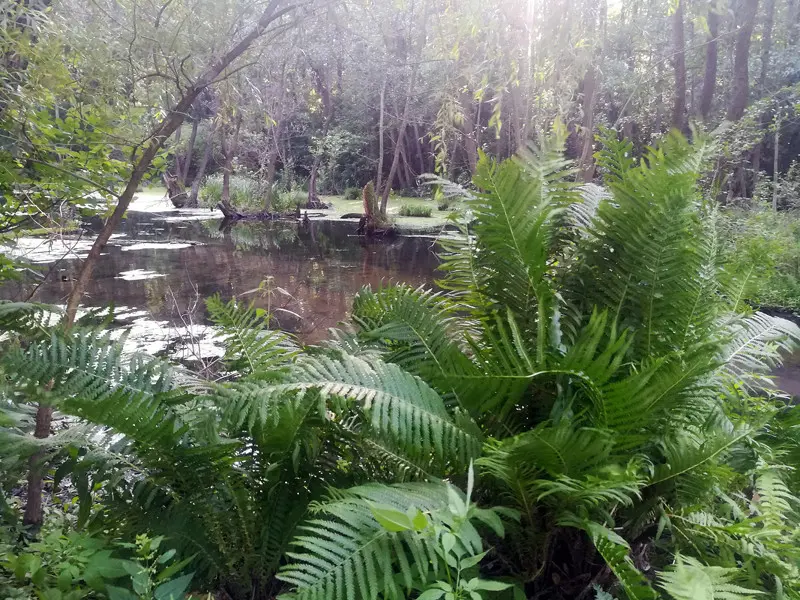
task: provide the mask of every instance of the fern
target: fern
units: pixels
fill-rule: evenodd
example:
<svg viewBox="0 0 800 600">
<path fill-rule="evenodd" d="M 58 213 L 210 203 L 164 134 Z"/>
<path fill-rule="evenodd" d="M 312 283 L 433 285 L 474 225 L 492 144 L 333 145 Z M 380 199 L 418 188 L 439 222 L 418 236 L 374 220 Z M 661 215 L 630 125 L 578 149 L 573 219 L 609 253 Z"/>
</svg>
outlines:
<svg viewBox="0 0 800 600">
<path fill-rule="evenodd" d="M 735 568 L 727 568 L 704 565 L 692 557 L 678 555 L 674 566 L 668 570 L 659 574 L 660 586 L 675 600 L 694 600 L 701 598 L 712 600 L 753 600 L 763 593 L 757 590 L 748 589 L 732 583 L 739 576 L 739 570 Z"/>
<path fill-rule="evenodd" d="M 376 598 L 383 594 L 393 597 L 399 593 L 394 575 L 398 572 L 408 592 L 411 580 L 425 583 L 437 568 L 439 558 L 435 550 L 435 541 L 408 531 L 394 533 L 381 526 L 369 509 L 370 504 L 388 506 L 405 513 L 410 506 L 428 512 L 444 508 L 448 502 L 447 489 L 441 485 L 363 486 L 349 490 L 337 498 L 318 507 L 319 518 L 313 519 L 301 528 L 301 533 L 293 544 L 298 550 L 287 554 L 294 561 L 280 571 L 279 578 L 295 586 L 295 597 L 302 599 L 325 599 Z"/>
<path fill-rule="evenodd" d="M 226 347 L 225 359 L 230 369 L 252 378 L 260 378 L 269 377 L 274 371 L 279 370 L 291 362 L 298 352 L 297 346 L 285 333 L 269 330 L 269 315 L 253 306 L 243 307 L 234 300 L 225 303 L 217 296 L 207 299 L 207 307 L 212 320 L 220 329 L 219 336 L 224 338 Z"/>
</svg>

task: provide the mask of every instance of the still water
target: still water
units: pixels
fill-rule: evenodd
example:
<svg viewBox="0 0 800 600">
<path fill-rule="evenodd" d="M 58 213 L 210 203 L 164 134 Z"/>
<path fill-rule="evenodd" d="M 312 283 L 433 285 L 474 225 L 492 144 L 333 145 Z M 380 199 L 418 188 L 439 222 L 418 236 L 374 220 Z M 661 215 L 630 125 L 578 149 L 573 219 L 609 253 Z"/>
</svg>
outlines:
<svg viewBox="0 0 800 600">
<path fill-rule="evenodd" d="M 276 326 L 298 335 L 304 342 L 311 343 L 327 338 L 328 330 L 347 318 L 355 293 L 365 285 L 377 286 L 391 282 L 406 282 L 415 286 L 432 282 L 438 261 L 433 251 L 434 237 L 401 237 L 383 242 L 371 243 L 353 235 L 357 224 L 344 221 L 313 221 L 305 226 L 291 222 L 237 223 L 227 227 L 209 211 L 172 211 L 166 212 L 129 212 L 124 224 L 112 238 L 95 269 L 84 300 L 85 307 L 114 305 L 118 324 L 132 330 L 128 342 L 149 353 L 167 353 L 182 359 L 201 358 L 219 354 L 207 322 L 204 298 L 219 293 L 225 300 L 237 296 L 270 310 Z M 33 263 L 47 277 L 36 292 L 35 301 L 63 305 L 94 236 L 91 225 L 80 240 L 73 236 L 52 241 L 34 238 L 21 239 L 15 253 Z M 36 278 L 30 276 L 25 283 L 16 283 L 0 289 L 0 298 L 25 299 L 36 285 Z"/>
<path fill-rule="evenodd" d="M 389 241 L 373 243 L 353 235 L 357 224 L 345 221 L 313 221 L 306 226 L 291 222 L 237 223 L 225 228 L 215 214 L 207 211 L 175 210 L 163 203 L 149 204 L 144 211 L 131 211 L 117 234 L 113 236 L 96 267 L 83 304 L 87 307 L 115 306 L 116 325 L 128 331 L 127 347 L 153 354 L 167 354 L 177 359 L 207 364 L 220 356 L 222 349 L 207 320 L 204 299 L 218 293 L 225 299 L 240 297 L 270 311 L 274 325 L 294 334 L 308 344 L 328 338 L 328 330 L 346 320 L 355 294 L 365 285 L 377 286 L 391 282 L 405 282 L 415 286 L 432 283 L 438 262 L 434 252 L 434 237 L 400 237 Z M 100 224 L 89 225 L 83 237 L 71 236 L 61 239 L 22 238 L 13 253 L 31 262 L 39 274 L 0 288 L 0 298 L 26 299 L 36 287 L 35 301 L 62 305 Z M 800 353 L 796 353 L 775 374 L 781 390 L 800 398 Z"/>
</svg>

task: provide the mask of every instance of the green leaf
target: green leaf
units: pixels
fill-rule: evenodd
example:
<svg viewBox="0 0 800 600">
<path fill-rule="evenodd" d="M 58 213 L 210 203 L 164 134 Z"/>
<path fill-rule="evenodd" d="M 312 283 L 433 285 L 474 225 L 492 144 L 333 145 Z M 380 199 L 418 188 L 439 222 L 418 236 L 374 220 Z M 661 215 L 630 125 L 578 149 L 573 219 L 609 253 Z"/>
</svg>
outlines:
<svg viewBox="0 0 800 600">
<path fill-rule="evenodd" d="M 371 504 L 370 509 L 373 515 L 383 528 L 392 532 L 398 532 L 411 530 L 415 528 L 411 518 L 407 514 L 388 506 L 383 506 Z"/>
<path fill-rule="evenodd" d="M 474 585 L 474 589 L 480 590 L 493 591 L 502 591 L 513 587 L 513 584 L 496 581 L 488 580 L 477 580 Z"/>
<path fill-rule="evenodd" d="M 153 593 L 155 600 L 180 600 L 185 594 L 195 574 L 191 573 L 163 583 L 156 588 Z"/>
<path fill-rule="evenodd" d="M 485 557 L 488 552 L 488 550 L 479 554 L 469 557 L 462 559 L 460 563 L 462 569 L 468 569 L 478 564 Z"/>
<path fill-rule="evenodd" d="M 138 600 L 137 596 L 130 591 L 124 588 L 113 586 L 107 586 L 106 590 L 109 600 Z"/>
<path fill-rule="evenodd" d="M 443 589 L 432 588 L 425 591 L 418 596 L 417 600 L 437 600 L 443 596 L 444 596 L 445 592 Z"/>
</svg>

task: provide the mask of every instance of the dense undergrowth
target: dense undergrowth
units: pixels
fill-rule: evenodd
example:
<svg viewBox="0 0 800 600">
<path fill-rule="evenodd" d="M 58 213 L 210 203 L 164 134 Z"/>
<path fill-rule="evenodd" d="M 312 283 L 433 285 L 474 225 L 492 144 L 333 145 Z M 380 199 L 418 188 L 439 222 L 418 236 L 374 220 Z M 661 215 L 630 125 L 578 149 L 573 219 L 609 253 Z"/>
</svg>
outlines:
<svg viewBox="0 0 800 600">
<path fill-rule="evenodd" d="M 800 598 L 799 412 L 773 389 L 768 373 L 800 338 L 800 330 L 790 322 L 748 308 L 762 266 L 724 244 L 726 220 L 702 198 L 695 184 L 707 154 L 702 139 L 691 145 L 675 134 L 636 162 L 630 145 L 607 134 L 599 157 L 607 188 L 575 186 L 571 165 L 562 157 L 563 132 L 558 129 L 544 146 L 500 165 L 483 159 L 474 183 L 481 192 L 466 203 L 474 221 L 457 237 L 444 242 L 442 293 L 400 286 L 363 290 L 354 301 L 352 330 L 332 332 L 330 342 L 303 348 L 289 336 L 267 329 L 268 315 L 212 297 L 207 304 L 227 343 L 225 378 L 208 382 L 162 360 L 126 358 L 101 328 L 86 325 L 66 330 L 47 306 L 1 303 L 4 422 L 0 435 L 5 517 L 0 582 L 4 597 L 97 598 L 170 597 L 153 591 L 170 582 L 228 598 L 362 599 L 561 598 L 699 599 Z M 32 457 L 68 495 L 50 506 L 43 541 L 33 544 L 17 522 L 14 493 Z M 31 405 L 44 402 L 74 420 L 47 440 L 32 437 Z M 119 569 L 98 569 L 75 536 L 109 552 L 101 556 Z M 140 550 L 156 539 L 166 551 Z"/>
<path fill-rule="evenodd" d="M 256 177 L 246 173 L 231 175 L 230 181 L 230 204 L 239 210 L 253 212 L 265 211 L 268 192 L 267 184 Z M 292 211 L 307 201 L 307 196 L 304 192 L 282 190 L 277 188 L 271 191 L 269 210 L 276 213 Z M 223 177 L 220 173 L 207 177 L 200 188 L 199 199 L 201 206 L 214 208 L 222 201 Z"/>
</svg>

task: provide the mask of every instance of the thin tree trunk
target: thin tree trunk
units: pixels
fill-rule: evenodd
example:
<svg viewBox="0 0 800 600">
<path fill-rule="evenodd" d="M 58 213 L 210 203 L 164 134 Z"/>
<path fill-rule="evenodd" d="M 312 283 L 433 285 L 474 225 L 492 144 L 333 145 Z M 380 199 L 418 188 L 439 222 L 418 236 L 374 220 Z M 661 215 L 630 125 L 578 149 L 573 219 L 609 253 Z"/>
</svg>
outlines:
<svg viewBox="0 0 800 600">
<path fill-rule="evenodd" d="M 412 96 L 416 80 L 417 72 L 417 68 L 415 64 L 412 68 L 407 89 L 404 108 L 398 130 L 397 142 L 395 146 L 393 159 L 388 176 L 381 195 L 380 210 L 381 218 L 386 219 L 386 211 L 393 181 L 397 171 L 400 155 L 400 146 L 403 144 L 408 123 Z"/>
<path fill-rule="evenodd" d="M 583 182 L 590 182 L 594 177 L 595 167 L 593 158 L 594 136 L 594 116 L 596 100 L 598 95 L 599 79 L 606 41 L 607 5 L 607 0 L 602 0 L 597 3 L 590 25 L 599 27 L 601 34 L 600 42 L 596 47 L 592 63 L 585 74 L 583 89 L 583 109 L 584 113 L 583 132 L 583 143 L 580 160 L 581 174 Z"/>
<path fill-rule="evenodd" d="M 195 118 L 192 123 L 192 128 L 186 153 L 184 158 L 183 169 L 181 173 L 179 173 L 180 185 L 185 186 L 190 169 L 193 153 L 193 151 L 198 131 L 199 123 L 199 119 Z"/>
<path fill-rule="evenodd" d="M 800 0 L 789 0 L 788 13 L 788 39 L 790 47 L 794 47 L 800 39 Z"/>
<path fill-rule="evenodd" d="M 686 103 L 687 81 L 685 51 L 684 20 L 684 6 L 685 0 L 678 0 L 673 16 L 672 39 L 674 58 L 675 95 L 673 106 L 672 126 L 680 131 L 685 132 L 687 128 L 686 113 Z"/>
<path fill-rule="evenodd" d="M 709 32 L 709 38 L 706 46 L 705 69 L 700 106 L 700 113 L 704 121 L 708 119 L 712 108 L 715 92 L 717 74 L 718 52 L 718 43 L 720 16 L 716 11 L 716 0 L 710 0 L 707 17 L 707 21 Z"/>
<path fill-rule="evenodd" d="M 175 146 L 176 150 L 175 155 L 175 173 L 177 178 L 180 178 L 183 168 L 178 146 L 179 146 L 182 138 L 182 128 L 180 125 L 175 132 Z"/>
<path fill-rule="evenodd" d="M 590 66 L 585 75 L 583 85 L 583 109 L 584 113 L 583 132 L 583 142 L 580 163 L 581 177 L 584 182 L 591 182 L 594 176 L 593 147 L 594 136 L 593 132 L 594 124 L 594 115 L 597 81 L 597 76 L 596 67 L 594 64 Z"/>
<path fill-rule="evenodd" d="M 738 121 L 744 115 L 749 99 L 749 71 L 748 66 L 751 41 L 758 5 L 758 0 L 743 0 L 737 20 L 738 26 L 735 48 L 731 100 L 727 116 L 729 121 Z"/>
<path fill-rule="evenodd" d="M 420 135 L 418 125 L 414 122 L 413 129 L 415 140 L 415 146 L 419 163 L 419 173 L 420 175 L 426 172 L 424 154 Z"/>
<path fill-rule="evenodd" d="M 379 115 L 378 144 L 379 146 L 378 155 L 376 179 L 376 192 L 380 193 L 382 186 L 384 162 L 384 157 L 385 113 L 385 96 L 388 79 L 385 74 L 380 94 Z"/>
<path fill-rule="evenodd" d="M 235 123 L 230 140 L 228 137 L 227 126 L 221 129 L 221 136 L 224 159 L 223 174 L 223 182 L 221 202 L 225 208 L 232 211 L 232 206 L 230 202 L 230 183 L 232 172 L 233 159 L 237 151 L 238 143 L 238 139 L 242 121 L 241 114 L 235 118 Z"/>
<path fill-rule="evenodd" d="M 471 107 L 473 102 L 472 95 L 466 92 L 462 96 L 461 102 L 465 115 L 461 128 L 464 148 L 467 158 L 467 160 L 471 174 L 475 174 L 478 160 L 478 145 L 476 137 L 476 128 L 473 127 L 475 120 L 472 115 L 467 113 L 467 109 Z M 469 112 L 474 114 L 474 110 Z"/>
<path fill-rule="evenodd" d="M 188 206 L 195 208 L 199 206 L 198 200 L 199 192 L 212 151 L 213 147 L 213 138 L 215 134 L 215 127 L 212 125 L 206 137 L 205 148 L 198 168 L 192 183 L 191 191 L 189 199 Z"/>
<path fill-rule="evenodd" d="M 777 212 L 778 204 L 778 186 L 779 164 L 779 151 L 780 129 L 781 122 L 779 114 L 775 119 L 774 147 L 773 162 L 773 192 L 772 205 L 773 211 Z"/>
<path fill-rule="evenodd" d="M 769 67 L 772 44 L 772 38 L 774 23 L 775 0 L 766 0 L 765 10 L 764 25 L 762 37 L 761 60 L 761 65 L 758 83 L 758 93 L 760 97 L 764 97 L 766 90 L 766 83 Z"/>
<path fill-rule="evenodd" d="M 267 173 L 265 181 L 266 186 L 265 201 L 264 208 L 265 212 L 270 212 L 273 193 L 273 188 L 276 172 L 278 151 L 276 147 L 275 149 L 271 150 L 268 157 L 267 168 Z"/>
</svg>

